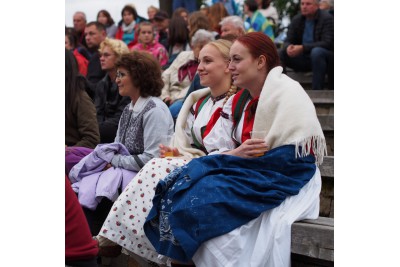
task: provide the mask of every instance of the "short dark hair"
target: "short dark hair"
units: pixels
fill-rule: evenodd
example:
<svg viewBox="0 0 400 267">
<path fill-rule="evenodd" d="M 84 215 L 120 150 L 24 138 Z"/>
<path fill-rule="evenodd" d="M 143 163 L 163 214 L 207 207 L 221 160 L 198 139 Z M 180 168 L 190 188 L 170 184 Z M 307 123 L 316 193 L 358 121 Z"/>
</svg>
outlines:
<svg viewBox="0 0 400 267">
<path fill-rule="evenodd" d="M 146 52 L 138 51 L 136 50 L 126 54 L 123 54 L 119 60 L 115 64 L 117 68 L 125 68 L 128 72 L 135 87 L 139 88 L 140 92 L 140 96 L 144 97 L 153 96 L 157 97 L 161 95 L 161 91 L 164 85 L 164 83 L 161 77 L 161 68 L 159 63 L 154 56 Z"/>
<path fill-rule="evenodd" d="M 171 48 L 176 44 L 182 44 L 189 43 L 189 31 L 187 27 L 187 22 L 180 16 L 175 16 L 177 17 L 172 17 L 169 24 L 168 34 L 169 34 L 168 42 L 171 47 Z"/>
<path fill-rule="evenodd" d="M 97 21 L 91 21 L 93 22 L 89 22 L 87 25 L 86 23 L 86 27 L 89 27 L 94 25 L 99 32 L 104 31 L 106 30 L 105 26 L 101 23 Z"/>
<path fill-rule="evenodd" d="M 165 19 L 169 19 L 169 17 L 168 13 L 162 10 L 158 11 L 154 16 L 153 19 L 156 21 L 164 21 Z"/>
<path fill-rule="evenodd" d="M 257 0 L 247 0 L 243 3 L 248 6 L 249 11 L 254 12 L 258 9 L 258 5 L 256 1 Z"/>
<path fill-rule="evenodd" d="M 123 13 L 126 11 L 127 11 L 132 14 L 133 14 L 134 20 L 136 20 L 138 16 L 138 14 L 135 8 L 130 5 L 125 5 L 122 10 L 121 12 L 121 16 L 123 17 Z"/>
</svg>

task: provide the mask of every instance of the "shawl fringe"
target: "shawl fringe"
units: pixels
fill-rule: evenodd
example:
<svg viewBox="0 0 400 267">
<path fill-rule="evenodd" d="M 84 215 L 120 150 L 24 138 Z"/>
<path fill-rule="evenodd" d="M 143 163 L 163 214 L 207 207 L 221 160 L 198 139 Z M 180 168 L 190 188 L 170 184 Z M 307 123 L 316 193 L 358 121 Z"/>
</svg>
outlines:
<svg viewBox="0 0 400 267">
<path fill-rule="evenodd" d="M 311 148 L 313 152 L 316 160 L 316 165 L 318 166 L 322 164 L 323 163 L 323 159 L 327 154 L 326 139 L 322 136 L 312 136 L 302 140 L 296 141 L 294 145 L 295 145 L 295 151 L 296 157 L 304 157 L 308 156 L 311 152 Z"/>
</svg>

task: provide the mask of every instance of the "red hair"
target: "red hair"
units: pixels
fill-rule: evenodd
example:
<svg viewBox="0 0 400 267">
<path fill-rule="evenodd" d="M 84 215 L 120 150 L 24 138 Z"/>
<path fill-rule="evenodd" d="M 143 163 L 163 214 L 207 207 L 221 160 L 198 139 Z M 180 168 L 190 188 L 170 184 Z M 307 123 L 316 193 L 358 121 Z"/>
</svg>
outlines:
<svg viewBox="0 0 400 267">
<path fill-rule="evenodd" d="M 262 55 L 266 56 L 267 64 L 267 73 L 276 66 L 280 66 L 280 61 L 277 49 L 273 42 L 268 36 L 263 33 L 259 32 L 251 32 L 237 38 L 236 41 L 239 42 L 247 48 L 252 56 L 255 59 Z"/>
</svg>

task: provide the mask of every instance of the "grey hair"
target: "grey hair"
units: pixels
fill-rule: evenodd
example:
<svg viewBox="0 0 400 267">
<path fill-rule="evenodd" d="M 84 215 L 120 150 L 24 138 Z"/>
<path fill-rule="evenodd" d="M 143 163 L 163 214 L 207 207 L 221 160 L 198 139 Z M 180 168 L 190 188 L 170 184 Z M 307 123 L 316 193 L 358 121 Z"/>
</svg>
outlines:
<svg viewBox="0 0 400 267">
<path fill-rule="evenodd" d="M 80 15 L 85 19 L 83 20 L 87 21 L 86 16 L 86 14 L 85 13 L 81 11 L 78 11 L 74 13 L 74 17 L 76 15 Z"/>
<path fill-rule="evenodd" d="M 323 2 L 329 3 L 327 4 L 331 7 L 335 6 L 334 5 L 334 0 L 321 0 L 319 1 L 320 3 Z"/>
<path fill-rule="evenodd" d="M 223 18 L 219 24 L 219 25 L 224 26 L 226 24 L 231 23 L 235 28 L 242 29 L 244 33 L 245 31 L 244 22 L 242 18 L 238 16 L 234 15 L 232 16 L 228 16 Z"/>
<path fill-rule="evenodd" d="M 211 32 L 204 29 L 200 29 L 196 31 L 191 40 L 191 45 L 194 46 L 203 43 L 207 43 L 215 40 L 215 35 Z"/>
</svg>

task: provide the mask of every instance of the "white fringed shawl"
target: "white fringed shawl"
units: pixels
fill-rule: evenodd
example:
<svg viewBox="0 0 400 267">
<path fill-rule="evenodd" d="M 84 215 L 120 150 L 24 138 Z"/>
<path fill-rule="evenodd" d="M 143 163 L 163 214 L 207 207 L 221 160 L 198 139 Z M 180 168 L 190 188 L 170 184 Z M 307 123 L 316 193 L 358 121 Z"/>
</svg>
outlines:
<svg viewBox="0 0 400 267">
<path fill-rule="evenodd" d="M 268 133 L 265 139 L 270 149 L 283 145 L 292 144 L 296 146 L 296 156 L 306 156 L 310 154 L 310 148 L 312 147 L 316 160 L 317 166 L 323 162 L 323 156 L 327 154 L 326 143 L 324 135 L 321 126 L 317 117 L 315 107 L 311 100 L 300 84 L 282 73 L 282 67 L 275 67 L 269 73 L 264 83 L 257 108 L 255 118 L 253 130 L 257 131 L 264 130 Z M 299 147 L 302 148 L 300 153 Z"/>
<path fill-rule="evenodd" d="M 175 132 L 174 137 L 172 141 L 172 146 L 178 148 L 179 152 L 184 156 L 190 158 L 194 158 L 203 156 L 207 155 L 204 152 L 198 149 L 191 147 L 190 142 L 185 133 L 186 126 L 188 114 L 190 114 L 190 109 L 194 104 L 198 100 L 202 97 L 210 93 L 210 88 L 204 88 L 195 91 L 190 94 L 185 101 L 179 113 L 176 123 L 175 128 Z"/>
</svg>

